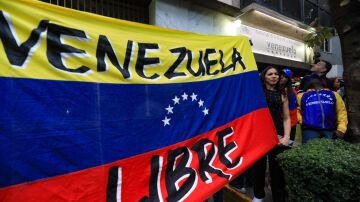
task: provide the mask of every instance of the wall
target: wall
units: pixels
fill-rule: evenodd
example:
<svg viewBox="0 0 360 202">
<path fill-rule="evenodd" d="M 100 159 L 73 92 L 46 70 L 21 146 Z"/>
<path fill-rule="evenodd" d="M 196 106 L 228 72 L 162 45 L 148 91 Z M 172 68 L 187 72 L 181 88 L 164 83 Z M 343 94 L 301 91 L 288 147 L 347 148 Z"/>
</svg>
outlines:
<svg viewBox="0 0 360 202">
<path fill-rule="evenodd" d="M 329 53 L 323 52 L 321 52 L 321 56 L 320 58 L 328 61 L 333 65 L 332 70 L 326 75 L 330 78 L 338 77 L 342 77 L 343 73 L 343 65 L 341 47 L 340 40 L 338 36 L 333 36 L 335 37 L 330 38 L 330 51 Z"/>
<path fill-rule="evenodd" d="M 150 24 L 162 27 L 174 29 L 205 34 L 220 35 L 228 35 L 233 36 L 237 35 L 236 27 L 234 26 L 233 17 L 229 16 L 213 10 L 201 7 L 189 1 L 167 0 L 153 0 L 150 6 Z"/>
<path fill-rule="evenodd" d="M 323 52 L 321 52 L 321 58 L 326 60 L 332 63 L 333 64 L 338 64 L 342 65 L 342 56 L 340 40 L 338 36 L 333 36 L 335 37 L 330 38 L 330 44 L 331 49 L 329 53 Z"/>
</svg>

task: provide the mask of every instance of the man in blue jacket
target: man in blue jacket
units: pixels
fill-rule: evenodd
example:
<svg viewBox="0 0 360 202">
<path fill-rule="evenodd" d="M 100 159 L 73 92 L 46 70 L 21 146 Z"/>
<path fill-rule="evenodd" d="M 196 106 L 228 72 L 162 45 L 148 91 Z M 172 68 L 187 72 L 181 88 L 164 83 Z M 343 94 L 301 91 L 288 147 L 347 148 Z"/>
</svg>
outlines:
<svg viewBox="0 0 360 202">
<path fill-rule="evenodd" d="M 297 96 L 298 108 L 298 119 L 302 127 L 302 142 L 304 143 L 310 140 L 317 138 L 327 138 L 338 137 L 342 138 L 347 129 L 347 122 L 348 124 L 347 114 L 344 102 L 339 94 L 330 90 L 327 88 L 325 88 L 323 82 L 318 78 L 313 78 L 308 81 L 308 88 L 306 92 L 299 93 Z"/>
</svg>

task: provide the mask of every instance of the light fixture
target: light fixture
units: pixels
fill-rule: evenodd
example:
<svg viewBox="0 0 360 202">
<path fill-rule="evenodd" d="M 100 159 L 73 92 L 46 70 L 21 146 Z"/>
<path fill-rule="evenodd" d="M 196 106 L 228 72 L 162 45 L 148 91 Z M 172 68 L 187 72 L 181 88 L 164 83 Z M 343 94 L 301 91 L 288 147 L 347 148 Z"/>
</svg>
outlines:
<svg viewBox="0 0 360 202">
<path fill-rule="evenodd" d="M 233 23 L 235 23 L 233 24 L 237 27 L 240 27 L 242 23 L 242 22 L 239 16 L 235 18 Z"/>
</svg>

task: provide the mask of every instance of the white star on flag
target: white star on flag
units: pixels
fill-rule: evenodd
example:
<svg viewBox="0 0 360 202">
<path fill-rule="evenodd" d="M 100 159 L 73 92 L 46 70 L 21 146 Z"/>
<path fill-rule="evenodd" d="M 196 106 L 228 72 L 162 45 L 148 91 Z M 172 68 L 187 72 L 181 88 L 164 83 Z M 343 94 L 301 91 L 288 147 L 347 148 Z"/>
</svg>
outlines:
<svg viewBox="0 0 360 202">
<path fill-rule="evenodd" d="M 174 101 L 174 105 L 177 104 L 181 103 L 179 102 L 180 100 L 176 95 L 175 98 L 171 99 Z"/>
<path fill-rule="evenodd" d="M 171 118 L 169 118 L 166 116 L 165 115 L 165 119 L 162 120 L 164 124 L 164 128 L 166 125 L 170 125 L 170 122 Z"/>
<path fill-rule="evenodd" d="M 183 100 L 187 100 L 188 98 L 188 94 L 187 94 L 184 92 L 185 93 L 181 95 L 183 99 Z"/>
<path fill-rule="evenodd" d="M 173 111 L 173 107 L 171 107 L 170 105 L 166 108 L 164 109 L 167 110 L 167 114 L 173 113 L 171 114 L 175 113 Z"/>
<path fill-rule="evenodd" d="M 204 117 L 208 115 L 209 115 L 209 110 L 211 110 L 207 108 L 205 104 L 206 98 L 205 100 L 201 99 L 199 94 L 195 94 L 195 92 L 189 93 L 191 92 L 184 92 L 183 90 L 183 94 L 176 95 L 172 95 L 175 97 L 171 98 L 170 96 L 170 99 L 175 103 L 171 103 L 171 100 L 167 107 L 164 107 L 164 108 L 166 112 L 164 119 L 162 119 L 163 124 L 164 128 L 167 125 L 171 126 L 170 122 L 173 115 L 180 112 L 180 113 L 184 112 L 181 107 L 187 108 L 188 106 L 187 105 L 191 103 L 191 105 L 198 105 L 199 108 L 195 107 L 203 113 Z M 191 102 L 189 103 L 185 101 L 191 98 Z M 172 121 L 174 125 L 175 124 L 177 123 L 173 121 L 177 121 L 176 119 Z M 176 109 L 180 107 L 180 111 Z"/>
<path fill-rule="evenodd" d="M 205 107 L 203 111 L 202 112 L 204 113 L 204 117 L 205 116 L 209 114 L 209 110 Z"/>
<path fill-rule="evenodd" d="M 197 95 L 193 93 L 192 94 L 190 97 L 192 98 L 192 101 L 197 100 Z"/>
<path fill-rule="evenodd" d="M 204 103 L 205 102 L 200 99 L 198 103 L 200 108 L 202 106 L 203 106 Z"/>
</svg>

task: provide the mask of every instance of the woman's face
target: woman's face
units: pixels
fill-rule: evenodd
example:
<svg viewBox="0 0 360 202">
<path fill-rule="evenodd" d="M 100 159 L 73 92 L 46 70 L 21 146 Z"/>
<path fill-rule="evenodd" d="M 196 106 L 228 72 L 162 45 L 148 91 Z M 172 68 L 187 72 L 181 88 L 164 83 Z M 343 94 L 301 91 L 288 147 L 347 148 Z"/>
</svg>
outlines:
<svg viewBox="0 0 360 202">
<path fill-rule="evenodd" d="M 281 85 L 285 85 L 288 81 L 288 78 L 284 75 L 282 74 L 280 77 L 280 83 Z"/>
<path fill-rule="evenodd" d="M 265 84 L 267 84 L 271 86 L 275 86 L 279 80 L 279 75 L 278 71 L 274 68 L 270 68 L 265 74 Z"/>
<path fill-rule="evenodd" d="M 336 88 L 340 88 L 340 79 L 338 78 L 336 78 L 334 82 L 334 87 Z"/>
</svg>

